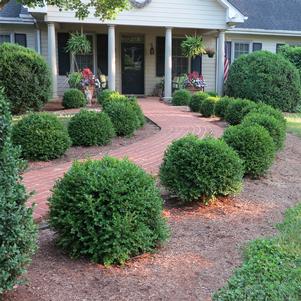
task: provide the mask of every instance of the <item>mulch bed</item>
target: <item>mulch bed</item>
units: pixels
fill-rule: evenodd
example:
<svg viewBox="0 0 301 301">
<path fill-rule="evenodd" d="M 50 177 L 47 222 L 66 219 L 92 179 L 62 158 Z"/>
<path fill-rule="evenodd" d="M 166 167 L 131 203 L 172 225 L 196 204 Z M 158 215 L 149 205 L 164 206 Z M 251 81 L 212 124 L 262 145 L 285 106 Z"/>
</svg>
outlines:
<svg viewBox="0 0 301 301">
<path fill-rule="evenodd" d="M 242 260 L 241 248 L 248 241 L 259 237 L 272 235 L 276 232 L 274 224 L 281 221 L 285 209 L 294 205 L 301 200 L 301 139 L 288 134 L 286 149 L 278 155 L 276 162 L 267 176 L 259 180 L 245 180 L 245 188 L 240 197 L 221 199 L 209 206 L 175 207 L 170 200 L 166 203 L 165 212 L 172 230 L 171 240 L 156 254 L 147 254 L 134 259 L 129 262 L 123 267 L 117 267 L 105 268 L 101 265 L 93 264 L 83 259 L 79 260 L 72 260 L 56 247 L 54 241 L 55 235 L 50 229 L 40 231 L 40 249 L 35 256 L 27 274 L 28 284 L 19 288 L 5 296 L 4 301 L 41 301 L 60 300 L 64 301 L 127 300 L 190 300 L 211 300 L 212 293 L 224 284 Z"/>
</svg>

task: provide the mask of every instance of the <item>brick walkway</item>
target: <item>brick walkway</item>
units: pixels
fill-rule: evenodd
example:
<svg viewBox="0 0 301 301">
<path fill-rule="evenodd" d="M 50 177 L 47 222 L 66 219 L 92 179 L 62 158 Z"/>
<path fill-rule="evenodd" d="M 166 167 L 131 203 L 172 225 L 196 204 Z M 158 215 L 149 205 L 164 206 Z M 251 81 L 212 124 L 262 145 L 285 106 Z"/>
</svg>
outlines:
<svg viewBox="0 0 301 301">
<path fill-rule="evenodd" d="M 136 143 L 111 151 L 109 155 L 120 158 L 126 156 L 131 160 L 143 168 L 148 172 L 153 174 L 157 174 L 165 149 L 173 140 L 181 137 L 188 133 L 193 133 L 201 137 L 208 133 L 218 136 L 222 135 L 223 129 L 209 119 L 201 119 L 198 115 L 187 111 L 186 107 L 173 107 L 160 102 L 155 98 L 140 99 L 140 103 L 145 115 L 160 127 L 161 131 L 150 137 Z M 29 204 L 36 203 L 34 215 L 36 220 L 40 220 L 47 215 L 48 209 L 47 200 L 51 193 L 50 191 L 57 179 L 63 176 L 70 167 L 72 163 L 68 162 L 55 166 L 47 167 L 42 169 L 29 171 L 23 175 L 23 181 L 29 191 L 34 191 L 35 193 L 29 201 Z M 95 159 L 101 159 L 96 156 Z"/>
</svg>

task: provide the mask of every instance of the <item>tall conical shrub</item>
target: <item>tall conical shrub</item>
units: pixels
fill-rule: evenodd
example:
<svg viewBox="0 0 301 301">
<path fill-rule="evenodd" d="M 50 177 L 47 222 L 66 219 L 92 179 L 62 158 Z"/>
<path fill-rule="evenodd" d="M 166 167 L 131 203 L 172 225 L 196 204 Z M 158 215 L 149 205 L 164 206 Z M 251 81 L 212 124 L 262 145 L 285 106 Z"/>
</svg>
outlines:
<svg viewBox="0 0 301 301">
<path fill-rule="evenodd" d="M 25 272 L 26 265 L 30 263 L 31 257 L 36 249 L 37 229 L 32 217 L 32 209 L 25 206 L 25 203 L 28 197 L 24 187 L 21 182 L 20 171 L 23 162 L 19 157 L 19 149 L 13 146 L 11 140 L 11 115 L 9 109 L 8 103 L 4 97 L 2 89 L 0 87 L 0 297 L 6 291 L 11 289 L 17 284 L 21 282 L 20 276 Z"/>
</svg>

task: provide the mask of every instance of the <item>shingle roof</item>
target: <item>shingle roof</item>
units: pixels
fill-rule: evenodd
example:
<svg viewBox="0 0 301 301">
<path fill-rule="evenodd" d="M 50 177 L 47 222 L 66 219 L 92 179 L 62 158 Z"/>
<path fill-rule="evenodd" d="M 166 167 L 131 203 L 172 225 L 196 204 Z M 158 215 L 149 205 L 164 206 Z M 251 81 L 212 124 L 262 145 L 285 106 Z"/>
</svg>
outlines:
<svg viewBox="0 0 301 301">
<path fill-rule="evenodd" d="M 19 18 L 20 13 L 24 14 L 28 14 L 28 10 L 26 8 L 22 7 L 22 5 L 15 0 L 12 0 L 4 6 L 3 10 L 0 11 L 0 18 Z"/>
<path fill-rule="evenodd" d="M 248 16 L 248 20 L 247 20 L 242 24 L 236 27 L 241 28 L 259 29 L 270 30 L 278 30 L 301 31 L 301 0 L 228 0 L 231 4 L 241 11 L 244 15 Z"/>
</svg>

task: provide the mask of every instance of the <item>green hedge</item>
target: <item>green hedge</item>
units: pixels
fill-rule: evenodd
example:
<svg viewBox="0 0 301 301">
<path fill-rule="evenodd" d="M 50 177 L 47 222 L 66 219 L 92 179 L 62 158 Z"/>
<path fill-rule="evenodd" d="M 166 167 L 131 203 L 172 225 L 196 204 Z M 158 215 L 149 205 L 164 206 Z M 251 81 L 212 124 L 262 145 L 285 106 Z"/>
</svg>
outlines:
<svg viewBox="0 0 301 301">
<path fill-rule="evenodd" d="M 173 94 L 172 100 L 172 104 L 175 106 L 185 106 L 189 105 L 191 98 L 191 94 L 188 90 L 184 89 L 182 89 L 175 91 Z"/>
<path fill-rule="evenodd" d="M 163 202 L 159 191 L 156 187 L 154 179 L 134 164 L 127 160 L 118 160 L 114 158 L 105 157 L 102 161 L 96 161 L 76 162 L 60 181 L 55 186 L 50 201 L 50 224 L 58 234 L 58 245 L 69 252 L 72 257 L 86 256 L 93 261 L 107 265 L 116 264 L 122 264 L 130 258 L 145 252 L 153 252 L 158 245 L 165 241 L 168 236 L 168 230 L 165 220 L 162 215 Z"/>
<path fill-rule="evenodd" d="M 19 121 L 13 128 L 13 141 L 15 145 L 21 145 L 22 155 L 25 159 L 36 160 L 43 160 L 45 161 L 57 158 L 63 155 L 69 147 L 71 143 L 67 130 L 54 114 L 46 113 L 31 113 Z"/>
<path fill-rule="evenodd" d="M 28 198 L 25 188 L 22 184 L 19 174 L 24 162 L 19 159 L 19 149 L 14 147 L 11 142 L 11 116 L 9 110 L 9 106 L 0 87 L 0 268 L 0 300 L 2 294 L 6 291 L 12 289 L 22 281 L 21 277 L 26 271 L 26 267 L 31 261 L 31 257 L 34 253 L 37 247 L 37 228 L 32 217 L 32 208 L 28 208 L 25 204 Z"/>
<path fill-rule="evenodd" d="M 219 99 L 216 97 L 209 97 L 205 99 L 204 99 L 201 104 L 200 107 L 200 112 L 203 116 L 204 117 L 210 117 L 214 115 L 215 111 L 215 106 Z"/>
<path fill-rule="evenodd" d="M 258 51 L 247 55 L 242 56 L 235 60 L 231 66 L 226 84 L 225 91 L 226 95 L 232 96 L 236 98 L 243 98 L 250 99 L 256 102 L 262 102 L 270 105 L 283 111 L 292 112 L 296 110 L 301 100 L 301 91 L 300 76 L 296 67 L 286 59 L 283 56 L 274 54 L 267 51 Z"/>
<path fill-rule="evenodd" d="M 200 139 L 193 135 L 189 135 L 172 143 L 168 148 L 165 153 L 164 159 L 160 169 L 160 179 L 163 185 L 164 185 L 183 202 L 190 202 L 202 199 L 206 201 L 216 196 L 234 194 L 240 191 L 242 185 L 243 167 L 242 162 L 234 151 L 225 142 L 209 137 L 204 139 Z"/>
<path fill-rule="evenodd" d="M 223 136 L 224 141 L 237 152 L 241 159 L 243 160 L 245 169 L 245 174 L 254 177 L 258 177 L 264 175 L 269 168 L 272 164 L 274 160 L 275 156 L 275 146 L 273 140 L 266 129 L 263 127 L 258 125 L 248 126 L 238 125 L 236 126 L 231 126 L 226 129 Z"/>
<path fill-rule="evenodd" d="M 268 239 L 255 240 L 248 245 L 244 253 L 244 261 L 241 267 L 237 269 L 224 288 L 220 289 L 213 297 L 213 301 L 257 301 L 261 300 L 282 301 L 286 300 L 295 301 L 299 301 L 301 294 L 301 238 L 300 234 L 301 222 L 301 203 L 297 207 L 287 210 L 283 224 L 277 225 L 280 232 L 276 237 Z"/>
<path fill-rule="evenodd" d="M 225 96 L 220 99 L 220 100 L 216 102 L 215 107 L 215 115 L 218 117 L 225 118 L 226 112 L 228 107 L 230 103 L 234 101 L 234 98 L 228 97 L 229 96 Z"/>
<path fill-rule="evenodd" d="M 137 128 L 138 122 L 138 118 L 136 113 L 133 107 L 134 106 L 129 103 L 129 101 L 109 101 L 104 108 L 104 112 L 108 114 L 112 122 L 117 135 L 120 136 L 131 136 Z"/>
<path fill-rule="evenodd" d="M 299 71 L 301 74 L 301 47 L 285 45 L 281 47 L 280 50 L 279 54 L 280 54 L 290 61 Z"/>
<path fill-rule="evenodd" d="M 97 100 L 100 105 L 101 105 L 105 102 L 113 95 L 119 95 L 119 93 L 118 92 L 107 89 L 103 90 L 97 97 Z"/>
<path fill-rule="evenodd" d="M 195 92 L 191 97 L 190 101 L 189 106 L 192 112 L 200 112 L 202 102 L 210 96 L 206 93 L 202 92 Z"/>
<path fill-rule="evenodd" d="M 0 86 L 4 86 L 4 91 L 11 104 L 11 109 L 14 114 L 23 113 L 30 110 L 39 111 L 49 99 L 51 89 L 51 78 L 48 66 L 43 57 L 35 52 L 34 50 L 10 43 L 3 43 L 0 47 Z"/>
<path fill-rule="evenodd" d="M 86 105 L 86 100 L 85 96 L 82 91 L 79 90 L 74 88 L 70 88 L 65 91 L 63 96 L 63 100 L 62 104 L 65 109 L 78 108 L 80 108 Z"/>
<path fill-rule="evenodd" d="M 229 124 L 234 125 L 240 124 L 244 117 L 251 111 L 257 107 L 256 103 L 253 102 L 249 100 L 243 99 L 235 99 L 229 103 L 226 110 L 224 118 Z"/>
<path fill-rule="evenodd" d="M 68 132 L 72 141 L 72 144 L 78 146 L 84 146 L 105 145 L 111 142 L 112 139 L 115 135 L 114 127 L 109 117 L 106 113 L 102 112 L 98 112 L 83 110 L 82 109 L 79 113 L 72 117 L 68 125 Z"/>
<path fill-rule="evenodd" d="M 276 119 L 272 116 L 266 114 L 256 113 L 249 113 L 243 120 L 242 125 L 246 126 L 259 125 L 263 126 L 268 131 L 274 142 L 277 151 L 278 150 L 282 148 L 283 148 L 286 132 L 286 130 L 282 122 Z"/>
</svg>

